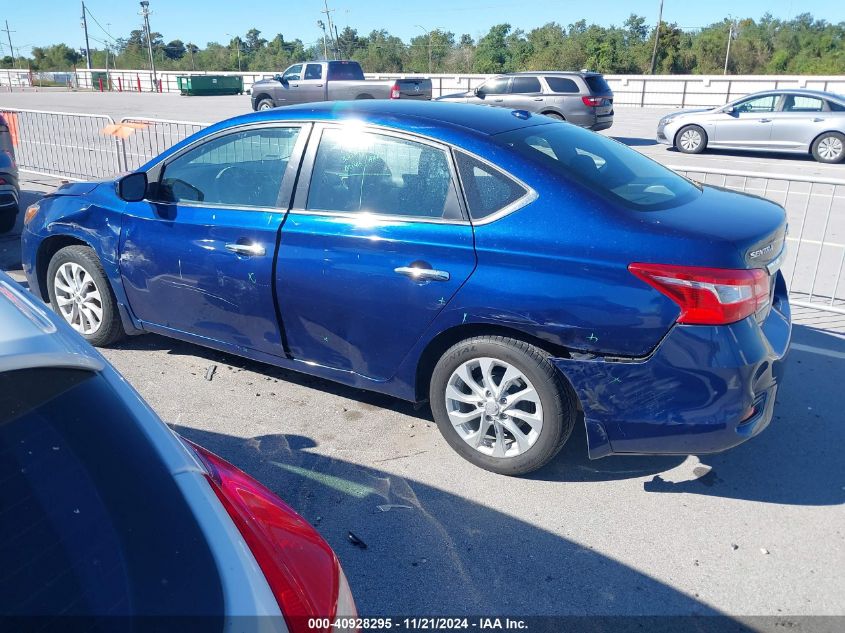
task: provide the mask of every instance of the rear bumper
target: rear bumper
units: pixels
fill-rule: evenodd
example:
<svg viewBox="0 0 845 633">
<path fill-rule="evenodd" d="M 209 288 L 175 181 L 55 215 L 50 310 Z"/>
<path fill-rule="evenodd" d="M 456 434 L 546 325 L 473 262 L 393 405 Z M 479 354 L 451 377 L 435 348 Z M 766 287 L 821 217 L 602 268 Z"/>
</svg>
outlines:
<svg viewBox="0 0 845 633">
<path fill-rule="evenodd" d="M 554 359 L 555 364 L 572 384 L 583 406 L 591 459 L 613 454 L 697 454 L 721 451 L 736 446 L 761 432 L 770 423 L 791 335 L 790 313 L 783 277 L 778 275 L 774 306 L 766 320 L 760 325 L 752 317 L 727 326 L 698 326 L 676 325 L 647 359 L 620 362 L 601 359 Z"/>
</svg>

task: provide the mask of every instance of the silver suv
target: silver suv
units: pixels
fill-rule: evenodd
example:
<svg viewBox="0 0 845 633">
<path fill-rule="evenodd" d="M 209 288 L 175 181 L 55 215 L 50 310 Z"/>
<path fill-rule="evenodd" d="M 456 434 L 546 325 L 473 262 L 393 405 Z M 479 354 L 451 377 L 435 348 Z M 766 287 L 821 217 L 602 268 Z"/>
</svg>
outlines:
<svg viewBox="0 0 845 633">
<path fill-rule="evenodd" d="M 537 71 L 505 74 L 489 79 L 475 90 L 442 96 L 436 101 L 457 102 L 518 109 L 545 115 L 597 131 L 611 128 L 613 121 L 613 93 L 603 76 L 599 73 L 586 71 L 576 72 Z"/>
</svg>

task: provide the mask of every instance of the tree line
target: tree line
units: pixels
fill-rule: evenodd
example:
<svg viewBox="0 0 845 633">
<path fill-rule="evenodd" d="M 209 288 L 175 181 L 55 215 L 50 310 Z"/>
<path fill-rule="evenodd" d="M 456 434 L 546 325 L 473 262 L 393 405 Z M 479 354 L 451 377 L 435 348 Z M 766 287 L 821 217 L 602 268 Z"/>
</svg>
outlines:
<svg viewBox="0 0 845 633">
<path fill-rule="evenodd" d="M 176 39 L 166 42 L 160 33 L 151 33 L 151 43 L 156 67 L 161 70 L 244 71 L 280 71 L 295 61 L 340 58 L 359 60 L 366 72 L 494 73 L 527 70 L 552 69 L 570 70 L 586 68 L 612 74 L 648 74 L 656 35 L 658 39 L 655 74 L 717 74 L 723 71 L 728 41 L 732 37 L 727 71 L 734 74 L 845 74 L 845 22 L 834 24 L 805 13 L 784 21 L 767 14 L 759 19 L 723 20 L 696 31 L 682 30 L 676 23 L 661 23 L 659 29 L 646 24 L 645 18 L 632 13 L 622 26 L 605 27 L 580 20 L 565 27 L 554 21 L 526 32 L 506 24 L 494 25 L 479 39 L 439 29 L 413 37 L 407 43 L 383 29 L 364 35 L 348 26 L 336 35 L 305 44 L 301 39 L 286 40 L 280 33 L 268 40 L 255 28 L 227 43 L 209 42 L 204 48 Z M 143 69 L 149 67 L 147 35 L 141 30 L 133 30 L 127 37 L 91 50 L 93 68 Z M 13 60 L 10 56 L 0 59 L 0 68 L 28 67 L 35 71 L 65 71 L 85 64 L 84 51 L 59 44 L 33 48 L 30 57 Z"/>
</svg>

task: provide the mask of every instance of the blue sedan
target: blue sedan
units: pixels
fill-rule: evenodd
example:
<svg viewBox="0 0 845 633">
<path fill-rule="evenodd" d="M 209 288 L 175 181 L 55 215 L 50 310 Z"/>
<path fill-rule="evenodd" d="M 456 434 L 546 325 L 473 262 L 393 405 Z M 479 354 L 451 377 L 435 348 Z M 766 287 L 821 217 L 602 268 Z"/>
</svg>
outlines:
<svg viewBox="0 0 845 633">
<path fill-rule="evenodd" d="M 617 453 L 702 453 L 727 449 L 757 434 L 770 423 L 791 328 L 786 286 L 781 272 L 786 226 L 784 210 L 773 202 L 691 182 L 622 145 L 592 132 L 525 112 L 455 104 L 370 101 L 281 108 L 227 120 L 205 129 L 116 181 L 68 184 L 26 211 L 22 241 L 24 269 L 31 287 L 91 343 L 108 346 L 126 335 L 153 332 L 412 401 L 428 401 L 443 436 L 462 457 L 490 471 L 516 476 L 539 468 L 561 450 L 582 410 L 591 458 Z"/>
</svg>

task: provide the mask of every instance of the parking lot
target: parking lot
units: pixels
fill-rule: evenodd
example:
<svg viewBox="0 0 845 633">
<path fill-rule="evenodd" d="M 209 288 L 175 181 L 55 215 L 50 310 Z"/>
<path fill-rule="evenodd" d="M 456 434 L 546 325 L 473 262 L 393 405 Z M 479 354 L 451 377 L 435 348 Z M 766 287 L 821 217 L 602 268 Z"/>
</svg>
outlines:
<svg viewBox="0 0 845 633">
<path fill-rule="evenodd" d="M 819 630 L 841 630 L 835 620 L 805 620 L 786 616 L 835 615 L 845 613 L 845 477 L 842 373 L 845 368 L 845 317 L 801 308 L 796 311 L 794 342 L 773 423 L 761 436 L 726 453 L 711 456 L 586 458 L 584 429 L 578 426 L 562 452 L 549 466 L 522 480 L 494 475 L 461 460 L 440 437 L 427 407 L 417 409 L 406 403 L 153 335 L 133 338 L 103 353 L 165 420 L 186 437 L 210 448 L 264 482 L 315 525 L 339 554 L 362 614 L 453 615 L 727 615 L 761 628 L 775 628 L 775 616 Z M 186 98 L 175 95 L 63 93 L 2 93 L 0 106 L 210 122 L 249 111 L 249 97 Z M 720 153 L 686 157 L 653 142 L 655 124 L 665 110 L 619 109 L 609 135 L 666 164 L 845 179 L 845 165 L 820 165 L 807 158 Z M 15 272 L 21 263 L 15 234 L 0 238 L 0 267 Z M 54 179 L 26 177 L 24 205 L 57 184 Z M 349 543 L 350 531 L 367 545 L 365 549 Z"/>
</svg>

